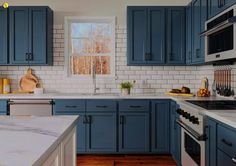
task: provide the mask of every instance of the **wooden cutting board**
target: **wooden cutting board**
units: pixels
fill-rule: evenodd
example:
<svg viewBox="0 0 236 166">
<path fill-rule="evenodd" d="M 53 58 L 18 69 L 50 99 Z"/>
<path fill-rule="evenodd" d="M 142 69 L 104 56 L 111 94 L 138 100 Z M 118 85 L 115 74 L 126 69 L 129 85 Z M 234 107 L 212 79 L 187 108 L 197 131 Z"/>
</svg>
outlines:
<svg viewBox="0 0 236 166">
<path fill-rule="evenodd" d="M 187 94 L 185 93 L 175 93 L 167 92 L 164 94 L 171 96 L 178 96 L 187 97 L 191 97 L 196 96 L 192 93 Z"/>
<path fill-rule="evenodd" d="M 30 68 L 28 68 L 26 75 L 23 76 L 20 80 L 20 90 L 26 92 L 33 92 L 35 88 L 39 85 L 39 81 L 38 81 L 37 77 L 32 74 L 32 69 Z"/>
</svg>

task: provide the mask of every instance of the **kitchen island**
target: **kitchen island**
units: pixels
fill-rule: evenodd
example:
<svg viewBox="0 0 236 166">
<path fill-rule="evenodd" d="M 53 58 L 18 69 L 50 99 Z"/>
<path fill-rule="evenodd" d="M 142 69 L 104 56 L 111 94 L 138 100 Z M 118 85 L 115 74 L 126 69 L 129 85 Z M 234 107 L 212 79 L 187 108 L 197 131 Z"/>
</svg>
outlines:
<svg viewBox="0 0 236 166">
<path fill-rule="evenodd" d="M 9 166 L 17 165 L 18 166 L 37 166 L 41 165 L 46 166 L 70 165 L 71 166 L 76 165 L 76 125 L 78 121 L 78 116 L 58 116 L 44 117 L 22 116 L 14 117 L 16 116 L 1 116 L 0 119 L 0 165 Z"/>
</svg>

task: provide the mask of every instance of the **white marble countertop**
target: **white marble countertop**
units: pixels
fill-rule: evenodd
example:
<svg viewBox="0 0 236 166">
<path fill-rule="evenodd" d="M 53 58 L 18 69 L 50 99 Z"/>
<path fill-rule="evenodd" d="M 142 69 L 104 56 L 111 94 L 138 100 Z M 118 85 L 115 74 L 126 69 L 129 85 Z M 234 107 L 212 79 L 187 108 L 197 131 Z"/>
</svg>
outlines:
<svg viewBox="0 0 236 166">
<path fill-rule="evenodd" d="M 58 145 L 61 141 L 73 128 L 76 124 L 79 116 L 60 116 L 42 117 L 24 116 L 20 117 L 8 116 L 1 116 L 0 119 L 0 166 L 25 166 L 38 165 L 47 158 Z"/>
<path fill-rule="evenodd" d="M 233 98 L 228 99 L 219 97 L 186 97 L 168 96 L 163 93 L 153 94 L 139 94 L 135 95 L 123 96 L 119 94 L 104 94 L 106 93 L 93 95 L 92 94 L 88 94 L 68 93 L 46 93 L 41 95 L 29 94 L 12 94 L 0 95 L 0 99 L 171 99 L 176 101 L 180 104 L 184 104 L 189 106 L 189 107 L 201 110 L 202 114 L 204 114 L 215 119 L 227 124 L 235 128 L 236 128 L 236 110 L 230 110 L 232 111 L 224 110 L 206 110 L 200 107 L 195 106 L 192 104 L 185 102 L 185 100 L 233 100 Z"/>
</svg>

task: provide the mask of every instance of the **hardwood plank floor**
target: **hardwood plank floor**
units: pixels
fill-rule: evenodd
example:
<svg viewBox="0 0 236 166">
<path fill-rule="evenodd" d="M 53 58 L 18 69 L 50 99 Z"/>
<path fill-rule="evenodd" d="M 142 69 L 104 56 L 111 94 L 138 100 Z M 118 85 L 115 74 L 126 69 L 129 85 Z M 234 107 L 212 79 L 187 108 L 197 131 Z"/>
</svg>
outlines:
<svg viewBox="0 0 236 166">
<path fill-rule="evenodd" d="M 176 166 L 176 164 L 174 160 L 173 160 L 171 156 L 148 155 L 147 155 L 78 155 L 77 158 L 77 166 Z"/>
</svg>

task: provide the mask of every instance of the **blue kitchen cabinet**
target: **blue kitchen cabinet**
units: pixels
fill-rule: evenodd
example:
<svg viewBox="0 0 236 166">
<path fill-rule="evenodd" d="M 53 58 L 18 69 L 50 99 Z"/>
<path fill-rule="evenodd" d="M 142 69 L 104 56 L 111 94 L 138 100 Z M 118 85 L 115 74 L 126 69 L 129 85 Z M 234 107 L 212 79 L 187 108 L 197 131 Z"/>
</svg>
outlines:
<svg viewBox="0 0 236 166">
<path fill-rule="evenodd" d="M 186 8 L 186 53 L 185 51 L 186 55 L 186 64 L 191 64 L 192 62 L 192 4 L 190 1 L 190 3 Z"/>
<path fill-rule="evenodd" d="M 150 148 L 149 147 L 149 137 L 150 139 L 149 132 L 149 112 L 119 112 L 119 152 L 124 153 L 144 153 L 149 152 Z"/>
<path fill-rule="evenodd" d="M 56 99 L 58 100 L 54 100 L 53 111 L 53 115 L 80 115 L 79 120 L 77 124 L 77 153 L 85 153 L 86 151 L 86 128 L 87 120 L 85 112 L 85 100 L 70 99 L 66 100 L 60 99 Z"/>
<path fill-rule="evenodd" d="M 151 128 L 152 134 L 152 140 L 151 151 L 156 153 L 165 154 L 169 154 L 170 152 L 170 126 L 170 115 L 169 104 L 169 100 L 153 100 L 152 103 L 152 108 L 151 112 L 152 124 Z"/>
<path fill-rule="evenodd" d="M 183 7 L 169 7 L 171 8 L 167 8 L 167 34 L 166 32 L 167 38 L 167 64 L 178 64 L 182 65 L 185 64 L 185 8 Z"/>
<path fill-rule="evenodd" d="M 133 6 L 127 8 L 127 21 L 128 55 L 127 54 L 128 61 L 128 65 L 145 65 L 164 64 L 165 61 L 164 56 L 165 51 L 164 48 L 165 35 L 164 32 L 165 21 L 164 8 L 158 7 L 143 7 Z"/>
<path fill-rule="evenodd" d="M 4 9 L 3 7 L 0 7 L 0 37 L 1 35 L 0 40 L 0 64 L 7 64 L 8 62 L 8 9 Z"/>
<path fill-rule="evenodd" d="M 9 36 L 9 64 L 12 65 L 52 65 L 52 58 L 53 48 L 52 44 L 53 40 L 53 13 L 51 9 L 47 7 L 24 7 L 19 6 L 15 7 L 9 7 L 9 25 L 10 29 Z"/>
<path fill-rule="evenodd" d="M 216 166 L 217 165 L 216 162 L 216 157 L 217 145 L 216 143 L 217 139 L 216 141 L 217 124 L 214 120 L 208 118 L 207 120 L 206 137 L 207 137 L 206 144 L 206 149 L 205 154 L 206 152 L 206 166 L 214 166 L 212 165 Z"/>
<path fill-rule="evenodd" d="M 205 29 L 205 22 L 207 19 L 207 0 L 193 0 L 192 3 L 192 43 L 193 47 L 192 48 L 192 64 L 204 64 L 205 60 L 205 41 L 204 36 L 200 36 L 201 32 L 203 32 Z"/>
<path fill-rule="evenodd" d="M 8 111 L 8 100 L 0 100 L 0 115 L 7 115 Z"/>
<path fill-rule="evenodd" d="M 176 162 L 178 166 L 182 165 L 181 164 L 181 128 L 177 122 L 176 121 L 179 117 L 180 116 L 176 113 L 176 109 L 178 109 L 178 105 L 173 101 L 171 101 L 170 104 L 170 139 L 171 137 L 170 146 L 170 151 L 172 156 Z"/>
<path fill-rule="evenodd" d="M 211 18 L 218 14 L 227 8 L 231 6 L 236 3 L 236 1 L 234 0 L 208 0 L 208 17 Z"/>
<path fill-rule="evenodd" d="M 86 144 L 87 148 L 87 152 L 106 153 L 115 153 L 117 150 L 117 123 L 117 117 L 116 112 L 112 112 L 108 113 L 109 112 L 101 113 L 96 112 L 94 113 L 87 113 L 86 117 L 87 117 L 88 122 L 87 123 L 86 136 L 87 134 L 87 142 Z"/>
</svg>

